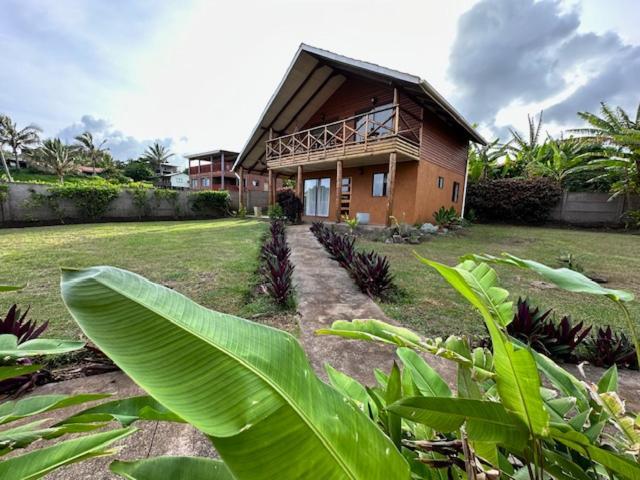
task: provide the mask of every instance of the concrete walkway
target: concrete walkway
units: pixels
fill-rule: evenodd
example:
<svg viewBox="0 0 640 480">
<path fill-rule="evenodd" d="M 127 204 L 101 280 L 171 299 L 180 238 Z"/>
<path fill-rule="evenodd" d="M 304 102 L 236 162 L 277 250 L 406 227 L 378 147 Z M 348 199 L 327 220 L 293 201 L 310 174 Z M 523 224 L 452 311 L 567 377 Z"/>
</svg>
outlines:
<svg viewBox="0 0 640 480">
<path fill-rule="evenodd" d="M 395 357 L 393 347 L 380 344 L 360 341 L 352 341 L 333 336 L 315 335 L 316 330 L 330 327 L 334 320 L 375 319 L 398 325 L 395 321 L 387 318 L 378 305 L 359 290 L 345 269 L 341 268 L 337 262 L 331 258 L 309 230 L 309 225 L 296 225 L 287 228 L 287 240 L 291 250 L 291 260 L 294 265 L 293 279 L 295 284 L 300 326 L 300 339 L 317 373 L 325 379 L 324 363 L 329 363 L 335 368 L 369 385 L 375 384 L 373 372 L 374 368 L 380 368 L 386 371 L 390 369 Z M 451 369 L 441 359 L 433 357 L 434 368 Z"/>
</svg>

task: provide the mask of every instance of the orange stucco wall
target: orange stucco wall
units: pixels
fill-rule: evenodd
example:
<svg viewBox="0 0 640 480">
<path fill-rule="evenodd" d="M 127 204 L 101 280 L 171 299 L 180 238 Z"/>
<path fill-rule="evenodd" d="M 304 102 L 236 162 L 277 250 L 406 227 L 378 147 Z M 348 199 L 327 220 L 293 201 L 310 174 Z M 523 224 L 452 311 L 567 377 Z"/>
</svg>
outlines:
<svg viewBox="0 0 640 480">
<path fill-rule="evenodd" d="M 372 194 L 373 174 L 386 172 L 389 167 L 385 164 L 351 168 L 343 168 L 343 177 L 352 177 L 352 194 L 349 215 L 354 218 L 357 212 L 370 213 L 370 224 L 386 224 L 387 197 L 374 197 Z M 393 211 L 398 220 L 410 223 L 415 223 L 414 205 L 415 201 L 416 182 L 418 174 L 418 162 L 399 162 L 396 167 L 396 186 Z M 318 218 L 314 217 L 304 217 L 306 221 L 319 220 L 335 221 L 335 184 L 336 172 L 334 168 L 333 170 L 304 173 L 302 179 L 321 178 L 331 178 L 329 217 Z"/>
<path fill-rule="evenodd" d="M 415 206 L 416 212 L 416 218 L 421 222 L 433 222 L 433 213 L 442 206 L 447 208 L 454 206 L 459 215 L 462 210 L 462 201 L 464 193 L 464 175 L 439 166 L 426 161 L 421 161 L 418 171 L 416 198 Z M 452 202 L 453 186 L 454 182 L 458 182 L 460 186 L 459 189 L 458 202 Z M 444 177 L 444 186 L 441 190 L 438 186 L 438 177 Z"/>
</svg>

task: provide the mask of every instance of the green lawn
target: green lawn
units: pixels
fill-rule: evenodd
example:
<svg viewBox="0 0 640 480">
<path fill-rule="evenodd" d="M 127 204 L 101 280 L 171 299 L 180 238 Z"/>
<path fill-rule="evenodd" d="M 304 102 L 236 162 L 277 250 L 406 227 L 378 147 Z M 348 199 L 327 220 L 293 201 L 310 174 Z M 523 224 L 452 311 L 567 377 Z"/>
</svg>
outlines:
<svg viewBox="0 0 640 480">
<path fill-rule="evenodd" d="M 267 224 L 257 221 L 225 219 L 208 221 L 121 223 L 57 226 L 0 230 L 0 283 L 17 283 L 28 282 L 28 287 L 18 293 L 5 293 L 0 296 L 0 310 L 3 316 L 10 304 L 31 305 L 31 317 L 39 321 L 50 320 L 51 326 L 47 336 L 77 336 L 79 331 L 62 303 L 59 292 L 59 266 L 82 267 L 97 265 L 111 265 L 131 270 L 159 283 L 169 286 L 208 307 L 249 318 L 259 315 L 267 321 L 279 316 L 265 299 L 258 299 L 251 293 L 256 281 L 255 273 L 261 236 Z"/>
<path fill-rule="evenodd" d="M 479 318 L 461 297 L 430 268 L 418 262 L 412 252 L 416 251 L 423 256 L 452 266 L 460 256 L 467 253 L 486 253 L 496 255 L 507 252 L 554 266 L 561 266 L 558 258 L 562 253 L 572 252 L 587 271 L 606 276 L 609 280 L 608 287 L 628 290 L 640 298 L 640 236 L 627 234 L 550 228 L 476 225 L 454 236 L 439 237 L 420 245 L 398 245 L 359 241 L 360 248 L 374 249 L 388 256 L 397 284 L 403 292 L 397 302 L 381 304 L 388 315 L 425 334 L 434 336 L 458 333 L 483 334 L 484 328 Z M 614 325 L 623 328 L 624 322 L 609 300 L 593 296 L 571 294 L 560 290 L 540 288 L 531 284 L 541 279 L 533 273 L 509 267 L 497 267 L 503 286 L 511 292 L 515 301 L 519 295 L 529 297 L 544 308 L 554 307 L 558 314 L 570 314 L 574 320 L 584 320 L 587 324 Z M 636 300 L 630 306 L 636 322 L 640 324 L 640 306 Z"/>
</svg>

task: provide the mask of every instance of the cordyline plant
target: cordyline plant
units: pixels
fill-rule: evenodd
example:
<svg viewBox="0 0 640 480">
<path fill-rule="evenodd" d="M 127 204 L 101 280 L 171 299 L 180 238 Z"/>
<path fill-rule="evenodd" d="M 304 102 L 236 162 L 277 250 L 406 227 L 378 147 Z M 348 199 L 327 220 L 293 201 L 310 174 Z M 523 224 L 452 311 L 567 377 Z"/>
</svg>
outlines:
<svg viewBox="0 0 640 480">
<path fill-rule="evenodd" d="M 135 274 L 111 267 L 63 271 L 62 294 L 66 305 L 85 334 L 151 396 L 104 404 L 77 414 L 66 423 L 116 419 L 127 425 L 150 411 L 165 420 L 189 422 L 208 436 L 221 458 L 167 457 L 112 463 L 110 470 L 129 479 L 184 478 L 244 480 L 346 478 L 355 480 L 464 479 L 510 478 L 595 480 L 640 478 L 637 458 L 640 447 L 640 430 L 617 394 L 617 369 L 609 369 L 596 385 L 584 383 L 541 354 L 508 336 L 506 328 L 513 318 L 513 306 L 490 264 L 473 256 L 454 267 L 420 259 L 440 273 L 481 315 L 492 338 L 493 352 L 483 348 L 471 349 L 465 338 L 424 339 L 409 330 L 374 320 L 339 321 L 320 333 L 396 345 L 399 363 L 375 372 L 378 385 L 369 388 L 327 365 L 331 387 L 318 379 L 296 339 L 288 333 L 201 307 L 177 292 L 152 283 Z M 456 393 L 424 358 L 431 353 L 453 362 L 457 369 Z M 601 294 L 631 300 L 629 293 L 604 289 Z M 567 280 L 563 271 L 553 270 L 555 283 L 561 287 Z M 572 276 L 571 288 L 589 279 Z M 167 362 L 167 358 L 180 359 L 183 351 L 189 351 L 189 359 Z M 541 387 L 543 375 L 554 389 Z M 506 257 L 520 265 L 529 261 Z"/>
<path fill-rule="evenodd" d="M 582 343 L 590 331 L 591 325 L 583 329 L 583 321 L 572 326 L 570 316 L 565 316 L 558 322 L 551 318 L 552 308 L 542 313 L 538 307 L 532 307 L 527 299 L 519 298 L 516 307 L 516 312 L 511 323 L 507 327 L 507 332 L 513 337 L 526 343 L 536 350 L 551 357 L 568 361 L 575 359 L 574 352 L 578 345 Z"/>
<path fill-rule="evenodd" d="M 261 269 L 262 276 L 264 280 L 266 290 L 276 303 L 280 305 L 286 305 L 292 297 L 293 291 L 292 281 L 293 265 L 290 261 L 290 249 L 287 243 L 285 233 L 285 225 L 283 221 L 279 220 L 275 220 L 271 222 L 268 236 L 262 248 L 261 257 L 263 263 Z"/>
<path fill-rule="evenodd" d="M 29 312 L 29 307 L 23 313 L 18 308 L 16 304 L 12 304 L 4 319 L 0 319 L 0 336 L 5 335 L 13 335 L 16 339 L 16 344 L 18 345 L 41 336 L 48 326 L 48 321 L 39 325 L 33 320 L 27 320 L 27 316 Z M 0 395 L 7 394 L 19 395 L 36 384 L 38 373 L 34 372 L 21 375 L 0 381 Z M 29 365 L 33 362 L 27 356 L 16 360 L 16 363 L 22 365 Z M 6 358 L 4 364 L 10 361 Z"/>
</svg>

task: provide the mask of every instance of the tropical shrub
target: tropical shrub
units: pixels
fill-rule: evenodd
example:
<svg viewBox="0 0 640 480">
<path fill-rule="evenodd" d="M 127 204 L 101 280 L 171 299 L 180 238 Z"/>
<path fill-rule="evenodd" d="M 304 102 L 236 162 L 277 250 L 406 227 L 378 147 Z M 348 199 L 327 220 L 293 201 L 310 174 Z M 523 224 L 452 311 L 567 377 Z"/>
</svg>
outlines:
<svg viewBox="0 0 640 480">
<path fill-rule="evenodd" d="M 459 223 L 460 220 L 456 211 L 453 206 L 447 209 L 442 205 L 438 210 L 433 213 L 434 220 L 436 225 L 441 228 L 449 228 Z"/>
<path fill-rule="evenodd" d="M 380 255 L 374 251 L 368 252 L 356 252 L 353 257 L 349 270 L 356 284 L 360 289 L 364 293 L 371 297 L 384 298 L 388 296 L 394 287 L 393 280 L 393 276 L 390 272 L 390 266 L 387 257 Z"/>
<path fill-rule="evenodd" d="M 282 209 L 282 214 L 290 223 L 297 224 L 301 222 L 303 205 L 299 197 L 296 195 L 294 190 L 288 188 L 285 189 L 278 190 L 276 199 L 277 203 Z"/>
<path fill-rule="evenodd" d="M 548 219 L 552 209 L 556 206 L 562 195 L 562 190 L 557 182 L 543 177 L 528 179 L 502 179 L 483 181 L 469 184 L 467 191 L 467 208 L 474 210 L 479 221 L 530 224 L 540 224 Z"/>
<path fill-rule="evenodd" d="M 513 337 L 522 341 L 536 350 L 555 359 L 570 361 L 575 360 L 574 352 L 590 332 L 591 326 L 583 328 L 583 321 L 572 326 L 570 316 L 564 316 L 558 323 L 551 318 L 552 310 L 550 309 L 542 313 L 538 307 L 532 307 L 526 299 L 519 298 L 513 320 L 507 325 L 507 332 Z"/>
<path fill-rule="evenodd" d="M 128 177 L 135 181 L 144 181 L 149 180 L 154 177 L 154 173 L 145 162 L 137 161 L 129 161 L 125 166 L 123 170 L 123 174 Z"/>
<path fill-rule="evenodd" d="M 276 220 L 270 223 L 269 233 L 266 240 L 263 245 L 261 253 L 262 264 L 261 271 L 266 290 L 276 303 L 280 305 L 288 305 L 292 301 L 293 291 L 292 281 L 293 265 L 290 261 L 290 249 L 287 244 L 285 230 L 285 223 L 281 220 Z"/>
<path fill-rule="evenodd" d="M 270 219 L 273 220 L 281 220 L 285 218 L 284 212 L 281 205 L 277 203 L 276 204 L 269 206 L 267 214 Z"/>
<path fill-rule="evenodd" d="M 200 307 L 178 293 L 123 270 L 110 267 L 63 271 L 62 290 L 65 303 L 86 335 L 118 364 L 128 375 L 169 410 L 164 415 L 188 421 L 207 435 L 222 459 L 168 458 L 112 463 L 111 470 L 128 478 L 165 478 L 169 471 L 199 472 L 199 478 L 271 479 L 278 478 L 424 479 L 507 478 L 598 480 L 605 478 L 636 479 L 640 474 L 637 458 L 640 429 L 617 395 L 617 369 L 609 369 L 595 386 L 582 382 L 546 357 L 511 339 L 505 330 L 514 315 L 508 292 L 501 288 L 490 263 L 504 263 L 532 270 L 567 290 L 602 295 L 621 305 L 632 298 L 627 292 L 605 289 L 579 274 L 508 256 L 502 258 L 470 256 L 454 268 L 425 259 L 420 260 L 435 269 L 480 313 L 491 336 L 493 352 L 483 348 L 472 349 L 464 338 L 424 339 L 409 330 L 374 320 L 338 321 L 320 333 L 396 346 L 401 366 L 393 364 L 388 373 L 376 370 L 377 386 L 369 387 L 327 365 L 331 388 L 317 378 L 296 339 L 287 333 Z M 432 354 L 455 363 L 458 382 L 457 395 L 421 355 Z M 76 418 L 130 421 L 115 402 L 76 414 Z M 165 362 L 188 350 L 188 369 L 182 361 Z M 542 388 L 542 375 L 554 389 Z"/>
<path fill-rule="evenodd" d="M 104 181 L 99 182 L 87 183 L 69 183 L 51 187 L 48 191 L 48 203 L 54 210 L 59 209 L 58 200 L 63 199 L 70 200 L 82 215 L 86 218 L 93 220 L 100 218 L 105 214 L 110 204 L 120 194 L 121 188 L 117 185 Z"/>
<path fill-rule="evenodd" d="M 213 190 L 201 190 L 203 191 L 190 192 L 189 197 L 192 209 L 196 214 L 203 215 L 212 215 L 219 216 L 228 215 L 230 211 L 230 196 L 228 192 L 224 190 L 215 191 Z"/>
<path fill-rule="evenodd" d="M 605 328 L 600 327 L 595 334 L 585 341 L 585 346 L 584 359 L 596 366 L 603 367 L 617 366 L 617 367 L 638 369 L 638 360 L 637 353 L 633 344 L 623 333 L 614 333 L 609 325 Z"/>
</svg>

